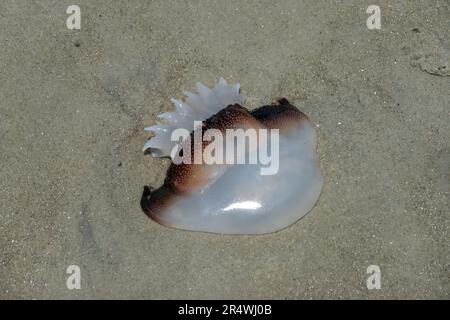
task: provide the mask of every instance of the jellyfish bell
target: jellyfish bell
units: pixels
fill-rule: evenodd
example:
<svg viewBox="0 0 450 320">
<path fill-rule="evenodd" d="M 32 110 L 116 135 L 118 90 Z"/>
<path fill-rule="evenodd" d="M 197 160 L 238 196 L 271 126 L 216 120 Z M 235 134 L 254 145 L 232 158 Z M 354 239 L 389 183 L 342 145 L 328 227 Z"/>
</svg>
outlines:
<svg viewBox="0 0 450 320">
<path fill-rule="evenodd" d="M 323 180 L 316 155 L 316 142 L 315 127 L 307 116 L 283 98 L 249 112 L 244 106 L 244 100 L 239 91 L 239 84 L 230 85 L 221 77 L 218 84 L 211 89 L 201 84 L 197 84 L 198 95 L 185 91 L 186 101 L 174 100 L 176 111 L 162 114 L 163 122 L 145 129 L 153 132 L 154 136 L 145 144 L 144 149 L 154 156 L 170 156 L 172 160 L 163 185 L 156 189 L 145 186 L 141 201 L 142 210 L 153 220 L 165 226 L 179 229 L 227 234 L 263 234 L 277 231 L 291 225 L 311 210 L 319 197 L 322 188 Z M 229 130 L 239 130 L 245 134 L 254 130 L 256 134 L 244 148 L 236 148 L 236 143 L 226 140 Z M 211 149 L 212 140 L 203 138 L 208 130 L 213 130 L 217 136 L 225 137 L 223 143 L 217 143 Z M 181 128 L 191 133 L 183 135 L 184 139 L 171 139 L 173 131 Z M 224 162 L 212 161 L 212 151 L 223 155 Z M 234 159 L 259 159 L 240 163 L 226 161 L 229 155 Z M 182 158 L 199 159 L 203 161 L 180 161 L 180 149 Z M 193 121 L 201 121 L 201 126 L 195 126 Z"/>
</svg>

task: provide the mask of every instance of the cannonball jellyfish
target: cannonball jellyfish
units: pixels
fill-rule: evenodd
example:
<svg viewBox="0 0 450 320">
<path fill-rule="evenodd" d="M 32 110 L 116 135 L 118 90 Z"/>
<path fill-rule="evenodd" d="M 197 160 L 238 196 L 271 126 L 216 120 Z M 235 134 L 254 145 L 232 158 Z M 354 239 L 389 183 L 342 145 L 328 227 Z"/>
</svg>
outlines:
<svg viewBox="0 0 450 320">
<path fill-rule="evenodd" d="M 172 161 L 163 184 L 159 188 L 145 187 L 141 200 L 141 208 L 149 218 L 162 225 L 178 229 L 225 234 L 262 234 L 274 232 L 290 226 L 310 211 L 314 206 L 321 192 L 323 180 L 316 153 L 316 139 L 315 126 L 309 118 L 284 98 L 250 111 L 245 108 L 245 98 L 241 95 L 239 84 L 229 84 L 222 77 L 212 89 L 197 82 L 198 94 L 184 92 L 185 97 L 181 100 L 172 99 L 176 111 L 160 114 L 158 123 L 144 129 L 154 134 L 144 146 L 144 151 L 156 157 L 171 157 Z M 239 145 L 238 136 L 228 135 L 229 131 L 244 133 L 244 142 Z M 186 134 L 174 137 L 174 132 L 188 132 Z M 214 132 L 206 138 L 208 132 Z"/>
</svg>

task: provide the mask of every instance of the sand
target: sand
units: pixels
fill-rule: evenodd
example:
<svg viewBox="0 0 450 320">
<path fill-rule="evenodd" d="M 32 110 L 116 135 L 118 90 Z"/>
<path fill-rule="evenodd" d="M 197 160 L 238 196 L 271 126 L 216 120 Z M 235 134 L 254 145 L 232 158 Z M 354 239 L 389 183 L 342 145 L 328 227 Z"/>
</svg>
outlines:
<svg viewBox="0 0 450 320">
<path fill-rule="evenodd" d="M 315 0 L 257 1 L 76 1 L 81 9 L 81 31 L 66 28 L 66 4 L 60 1 L 6 1 L 0 3 L 0 299 L 108 298 L 169 299 L 178 298 L 265 298 L 288 299 L 332 298 L 373 299 L 399 298 L 450 299 L 449 208 L 450 151 L 449 0 L 379 1 L 383 23 L 380 30 L 369 30 L 366 25 L 368 2 Z M 194 90 L 197 80 L 212 86 L 220 76 L 240 83 L 251 109 L 284 95 L 318 125 L 318 154 L 326 181 L 319 202 L 308 215 L 284 231 L 262 236 L 228 236 L 180 231 L 159 226 L 142 213 L 139 204 L 143 185 L 161 185 L 170 161 L 142 155 L 142 147 L 149 135 L 142 128 L 154 123 L 155 114 L 173 109 L 169 97 L 181 97 L 182 90 Z M 68 265 L 78 265 L 81 270 L 81 290 L 69 290 L 66 286 Z M 381 272 L 381 290 L 367 290 L 368 265 L 379 265 Z"/>
</svg>

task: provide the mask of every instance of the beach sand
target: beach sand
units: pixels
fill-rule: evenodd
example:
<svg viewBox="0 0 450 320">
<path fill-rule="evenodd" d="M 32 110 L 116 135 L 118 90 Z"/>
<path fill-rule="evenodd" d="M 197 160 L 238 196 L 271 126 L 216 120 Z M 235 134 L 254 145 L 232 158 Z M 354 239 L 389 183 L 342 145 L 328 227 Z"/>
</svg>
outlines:
<svg viewBox="0 0 450 320">
<path fill-rule="evenodd" d="M 369 2 L 310 0 L 260 1 L 156 1 L 76 1 L 81 9 L 81 31 L 66 28 L 66 2 L 10 0 L 0 3 L 0 222 L 0 299 L 118 298 L 159 299 L 176 298 L 258 298 L 271 299 L 350 298 L 375 299 L 398 298 L 450 298 L 449 211 L 450 141 L 449 1 L 379 0 L 382 21 L 381 30 L 369 30 L 366 25 Z M 221 75 L 230 82 L 239 82 L 250 109 L 284 95 L 318 125 L 318 153 L 325 183 L 320 199 L 311 212 L 291 227 L 276 233 L 260 236 L 230 236 L 180 231 L 159 226 L 144 215 L 139 204 L 143 185 L 160 185 L 170 161 L 142 155 L 142 148 L 149 136 L 142 128 L 155 123 L 156 114 L 174 109 L 169 98 L 181 98 L 183 90 L 194 90 L 197 80 L 212 86 Z M 78 265 L 81 270 L 81 290 L 69 290 L 66 286 L 68 265 Z M 381 267 L 381 290 L 368 290 L 366 283 L 369 265 Z"/>
</svg>

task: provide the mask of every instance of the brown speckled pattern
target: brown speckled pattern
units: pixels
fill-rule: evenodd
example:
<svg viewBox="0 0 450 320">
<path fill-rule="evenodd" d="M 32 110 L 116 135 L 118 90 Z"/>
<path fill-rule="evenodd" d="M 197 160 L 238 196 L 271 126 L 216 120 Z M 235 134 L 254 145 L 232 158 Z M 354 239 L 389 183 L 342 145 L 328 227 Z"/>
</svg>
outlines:
<svg viewBox="0 0 450 320">
<path fill-rule="evenodd" d="M 287 131 L 291 128 L 300 126 L 303 121 L 309 121 L 307 116 L 289 103 L 286 98 L 281 98 L 271 105 L 263 106 L 250 112 L 245 108 L 237 104 L 226 107 L 203 122 L 203 126 L 197 130 L 218 129 L 224 134 L 226 129 L 270 128 L 272 129 L 276 128 L 280 129 L 280 133 Z M 208 165 L 196 164 L 181 164 L 177 165 L 172 163 L 169 168 L 163 185 L 155 191 L 145 186 L 141 201 L 141 206 L 144 212 L 152 219 L 159 223 L 167 226 L 163 217 L 164 212 L 169 209 L 171 203 L 178 198 L 203 186 L 209 182 Z M 191 134 L 191 147 L 190 149 L 192 160 L 194 156 L 194 131 Z M 201 150 L 202 150 L 211 142 L 203 142 Z"/>
<path fill-rule="evenodd" d="M 310 121 L 308 117 L 302 112 L 292 105 L 291 105 L 287 99 L 282 98 L 277 100 L 271 105 L 266 105 L 258 108 L 252 111 L 251 114 L 268 128 L 275 129 L 277 128 L 280 129 L 280 133 L 286 132 L 292 127 L 298 127 L 302 121 Z"/>
</svg>

